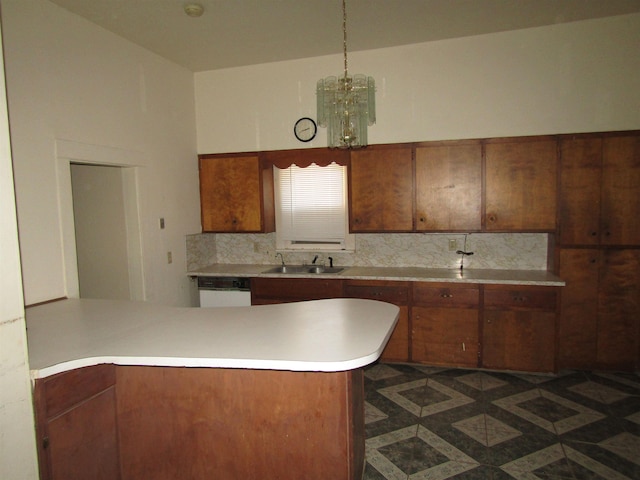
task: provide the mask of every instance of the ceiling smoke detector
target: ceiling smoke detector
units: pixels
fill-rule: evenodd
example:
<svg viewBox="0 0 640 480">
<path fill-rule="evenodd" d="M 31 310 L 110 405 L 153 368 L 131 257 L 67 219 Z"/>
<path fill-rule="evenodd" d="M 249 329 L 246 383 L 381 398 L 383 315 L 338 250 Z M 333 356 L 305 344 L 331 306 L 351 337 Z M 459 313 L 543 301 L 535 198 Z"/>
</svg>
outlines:
<svg viewBox="0 0 640 480">
<path fill-rule="evenodd" d="M 193 17 L 199 17 L 203 14 L 204 10 L 204 8 L 202 5 L 194 3 L 189 3 L 191 4 L 186 4 L 184 7 L 184 11 L 188 16 Z"/>
</svg>

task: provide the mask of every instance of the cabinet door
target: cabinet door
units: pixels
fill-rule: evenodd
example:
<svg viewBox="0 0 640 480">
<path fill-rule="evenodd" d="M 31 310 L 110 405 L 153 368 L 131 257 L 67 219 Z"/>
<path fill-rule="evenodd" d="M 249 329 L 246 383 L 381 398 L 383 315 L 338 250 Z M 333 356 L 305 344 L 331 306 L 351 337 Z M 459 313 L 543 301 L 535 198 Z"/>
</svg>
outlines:
<svg viewBox="0 0 640 480">
<path fill-rule="evenodd" d="M 369 147 L 365 150 L 352 151 L 349 174 L 350 232 L 407 232 L 413 230 L 413 172 L 412 149 L 408 147 Z"/>
<path fill-rule="evenodd" d="M 408 306 L 409 298 L 409 284 L 405 282 L 381 281 L 351 280 L 346 280 L 344 288 L 344 296 L 350 298 L 358 298 L 378 300 L 394 304 L 400 307 L 400 311 L 398 321 L 394 330 L 381 356 L 382 360 L 390 361 L 409 362 L 409 310 Z"/>
<path fill-rule="evenodd" d="M 466 367 L 478 367 L 478 311 L 474 309 L 456 309 L 433 307 L 412 307 L 412 340 L 411 349 L 412 361 L 434 365 Z"/>
<path fill-rule="evenodd" d="M 490 231 L 555 231 L 556 218 L 557 149 L 555 140 L 530 140 L 524 139 L 520 141 L 490 143 L 486 144 L 485 199 L 485 230 Z"/>
<path fill-rule="evenodd" d="M 475 285 L 455 286 L 448 284 L 440 284 L 415 282 L 413 286 L 413 303 L 411 313 L 412 334 L 411 339 L 411 359 L 415 362 L 447 366 L 478 367 L 479 355 L 479 287 Z"/>
<path fill-rule="evenodd" d="M 596 363 L 597 345 L 598 303 L 598 284 L 600 251 L 593 249 L 561 249 L 559 257 L 559 275 L 567 284 L 560 291 L 561 299 L 558 332 L 558 368 L 593 369 Z"/>
<path fill-rule="evenodd" d="M 430 231 L 481 230 L 482 155 L 480 143 L 468 145 L 454 145 L 416 147 L 416 231 Z"/>
<path fill-rule="evenodd" d="M 254 232 L 273 231 L 273 218 L 271 214 L 273 210 L 273 183 L 271 170 L 265 170 L 263 174 L 258 156 L 239 156 L 235 157 L 226 157 L 200 158 L 200 185 L 202 228 L 204 232 Z M 271 200 L 263 202 L 263 193 Z"/>
<path fill-rule="evenodd" d="M 251 305 L 272 304 L 342 297 L 343 285 L 342 280 L 321 278 L 316 279 L 312 278 L 271 278 L 260 277 L 251 279 Z"/>
<path fill-rule="evenodd" d="M 39 448 L 40 472 L 42 480 L 83 480 L 88 478 L 102 480 L 116 480 L 120 478 L 120 470 L 116 412 L 115 379 L 115 366 L 108 364 L 81 368 L 36 381 L 34 394 Z"/>
<path fill-rule="evenodd" d="M 603 250 L 599 280 L 598 311 L 597 364 L 598 368 L 633 371 L 638 359 L 638 331 L 640 320 L 640 250 L 628 250 Z"/>
<path fill-rule="evenodd" d="M 531 287 L 519 286 L 515 288 L 487 285 L 484 294 L 482 357 L 482 366 L 486 368 L 526 371 L 555 372 L 556 368 L 555 356 L 556 352 L 556 335 L 557 289 L 552 287 Z"/>
<path fill-rule="evenodd" d="M 603 143 L 602 203 L 602 226 L 601 245 L 640 245 L 640 182 L 640 135 L 635 136 L 613 137 L 604 138 Z"/>
<path fill-rule="evenodd" d="M 602 162 L 602 138 L 576 138 L 574 139 L 562 139 L 561 144 L 560 191 L 559 222 L 560 244 L 565 245 L 598 245 L 600 233 L 600 193 Z"/>
</svg>

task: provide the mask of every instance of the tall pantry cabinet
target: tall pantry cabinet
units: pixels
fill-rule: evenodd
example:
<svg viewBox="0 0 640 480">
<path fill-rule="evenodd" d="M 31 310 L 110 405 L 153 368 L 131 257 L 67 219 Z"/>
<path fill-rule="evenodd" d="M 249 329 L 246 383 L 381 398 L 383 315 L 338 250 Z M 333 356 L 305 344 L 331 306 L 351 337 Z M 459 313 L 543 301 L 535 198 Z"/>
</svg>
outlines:
<svg viewBox="0 0 640 480">
<path fill-rule="evenodd" d="M 567 282 L 562 293 L 560 322 L 558 332 L 558 368 L 632 370 L 640 368 L 640 220 L 640 131 L 594 135 L 579 135 L 562 137 L 560 141 L 560 180 L 558 274 Z"/>
</svg>

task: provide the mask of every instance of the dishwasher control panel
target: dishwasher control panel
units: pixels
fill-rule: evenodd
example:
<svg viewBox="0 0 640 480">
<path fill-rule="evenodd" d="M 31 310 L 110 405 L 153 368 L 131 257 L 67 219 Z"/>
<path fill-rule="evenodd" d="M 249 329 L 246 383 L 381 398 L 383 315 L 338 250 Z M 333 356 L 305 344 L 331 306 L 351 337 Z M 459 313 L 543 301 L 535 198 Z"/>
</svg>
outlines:
<svg viewBox="0 0 640 480">
<path fill-rule="evenodd" d="M 246 277 L 222 277 L 202 276 L 198 276 L 198 289 L 203 290 L 227 290 L 250 291 L 250 278 Z"/>
</svg>

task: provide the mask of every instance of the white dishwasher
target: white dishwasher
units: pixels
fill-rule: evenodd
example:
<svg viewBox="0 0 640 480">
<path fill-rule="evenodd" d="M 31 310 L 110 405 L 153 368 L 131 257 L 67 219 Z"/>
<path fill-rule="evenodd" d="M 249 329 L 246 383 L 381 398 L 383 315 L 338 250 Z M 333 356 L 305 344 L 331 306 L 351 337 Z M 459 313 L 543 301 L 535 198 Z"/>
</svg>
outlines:
<svg viewBox="0 0 640 480">
<path fill-rule="evenodd" d="M 200 307 L 214 307 L 251 306 L 250 279 L 245 277 L 220 277 L 198 276 L 198 286 L 200 302 Z"/>
</svg>

